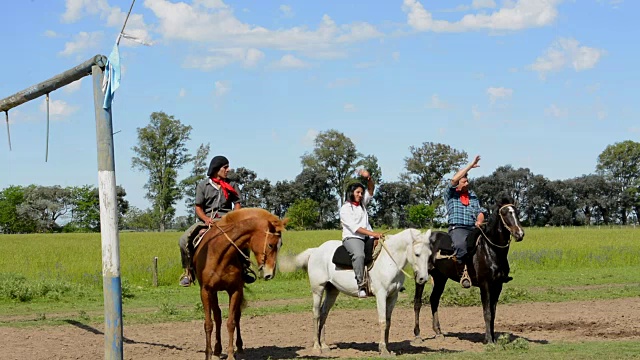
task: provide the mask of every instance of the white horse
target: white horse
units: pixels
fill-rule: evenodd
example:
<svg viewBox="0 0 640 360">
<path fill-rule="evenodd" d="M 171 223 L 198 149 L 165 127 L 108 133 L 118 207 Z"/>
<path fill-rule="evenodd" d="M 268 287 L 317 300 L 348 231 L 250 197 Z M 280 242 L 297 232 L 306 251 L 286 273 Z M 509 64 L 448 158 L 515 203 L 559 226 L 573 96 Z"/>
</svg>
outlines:
<svg viewBox="0 0 640 360">
<path fill-rule="evenodd" d="M 407 229 L 397 234 L 388 236 L 384 242 L 385 246 L 369 272 L 370 284 L 371 289 L 376 298 L 381 338 L 380 337 L 379 349 L 382 355 L 394 355 L 387 350 L 391 317 L 392 312 L 405 279 L 403 269 L 409 262 L 412 266 L 415 281 L 420 284 L 424 284 L 428 279 L 429 261 L 432 251 L 432 245 L 430 241 L 431 229 L 424 233 L 414 229 Z M 337 269 L 332 260 L 335 251 L 343 242 L 338 240 L 330 240 L 315 248 L 307 249 L 296 257 L 296 264 L 298 268 L 306 268 L 308 273 L 313 297 L 314 341 L 314 349 L 321 354 L 323 350 L 329 350 L 329 346 L 325 344 L 324 327 L 328 313 L 340 292 L 357 298 L 358 289 L 353 269 L 345 270 Z"/>
</svg>

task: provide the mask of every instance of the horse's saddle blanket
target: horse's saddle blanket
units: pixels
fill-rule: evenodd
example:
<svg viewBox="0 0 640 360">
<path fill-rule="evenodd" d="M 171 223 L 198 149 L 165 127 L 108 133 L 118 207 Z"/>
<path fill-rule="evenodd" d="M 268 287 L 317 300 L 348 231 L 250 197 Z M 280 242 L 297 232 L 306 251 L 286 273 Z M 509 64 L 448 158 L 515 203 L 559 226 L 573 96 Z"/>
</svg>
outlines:
<svg viewBox="0 0 640 360">
<path fill-rule="evenodd" d="M 448 233 L 443 231 L 436 231 L 432 233 L 432 243 L 434 244 L 433 255 L 438 253 L 442 255 L 449 256 L 454 254 L 455 250 L 453 247 L 452 239 Z M 475 253 L 476 245 L 476 232 L 472 231 L 469 235 L 466 240 L 467 246 L 467 253 L 471 256 Z"/>
<path fill-rule="evenodd" d="M 337 248 L 333 256 L 332 261 L 333 263 L 341 268 L 346 269 L 352 269 L 352 262 L 351 257 L 345 247 L 342 245 Z M 365 246 L 364 250 L 365 254 L 365 264 L 369 264 L 373 261 L 374 239 L 369 237 L 367 237 L 365 242 Z"/>
</svg>

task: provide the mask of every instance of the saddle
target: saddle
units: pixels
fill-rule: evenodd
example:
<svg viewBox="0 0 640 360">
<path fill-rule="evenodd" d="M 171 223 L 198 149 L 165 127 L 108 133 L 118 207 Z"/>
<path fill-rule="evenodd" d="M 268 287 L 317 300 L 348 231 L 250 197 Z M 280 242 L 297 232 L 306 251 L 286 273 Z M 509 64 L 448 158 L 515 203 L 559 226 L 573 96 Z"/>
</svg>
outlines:
<svg viewBox="0 0 640 360">
<path fill-rule="evenodd" d="M 452 240 L 450 236 L 447 232 L 441 231 L 436 231 L 432 233 L 432 243 L 434 244 L 433 253 L 435 257 L 435 260 L 444 259 L 452 259 L 455 251 L 453 247 Z M 476 248 L 476 240 L 477 238 L 476 231 L 472 231 L 467 237 L 466 241 L 467 247 L 467 253 L 470 258 L 475 254 Z"/>
<path fill-rule="evenodd" d="M 340 268 L 346 270 L 353 269 L 351 257 L 348 252 L 344 245 L 339 246 L 333 254 L 332 262 Z M 364 250 L 365 254 L 365 265 L 371 264 L 374 260 L 373 254 L 374 250 L 374 238 L 366 237 Z"/>
</svg>

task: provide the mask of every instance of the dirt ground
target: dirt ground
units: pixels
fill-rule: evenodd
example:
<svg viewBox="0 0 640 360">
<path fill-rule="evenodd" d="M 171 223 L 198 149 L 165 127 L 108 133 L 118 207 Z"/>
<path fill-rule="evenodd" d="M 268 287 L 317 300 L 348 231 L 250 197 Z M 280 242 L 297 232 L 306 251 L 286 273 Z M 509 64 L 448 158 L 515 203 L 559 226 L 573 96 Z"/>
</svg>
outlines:
<svg viewBox="0 0 640 360">
<path fill-rule="evenodd" d="M 640 340 L 640 298 L 617 299 L 619 300 L 498 305 L 496 333 L 508 333 L 535 343 L 543 344 L 562 341 L 601 340 Z M 444 307 L 440 309 L 440 320 L 445 339 L 435 339 L 431 326 L 430 310 L 424 307 L 421 316 L 422 343 L 417 344 L 413 341 L 413 309 L 397 308 L 393 314 L 389 348 L 397 354 L 415 354 L 446 350 L 451 351 L 483 351 L 484 324 L 481 307 L 463 308 Z M 35 328 L 0 328 L 0 359 L 99 359 L 104 357 L 104 339 L 102 324 L 87 325 L 72 322 L 67 326 L 51 326 Z M 306 357 L 317 358 L 312 349 L 312 317 L 309 313 L 285 314 L 242 318 L 242 332 L 246 351 L 238 356 L 242 359 L 293 359 Z M 202 320 L 182 323 L 163 323 L 148 325 L 125 325 L 124 355 L 126 359 L 203 359 L 205 342 Z M 379 336 L 376 310 L 336 310 L 329 314 L 326 337 L 331 349 L 329 356 L 335 358 L 376 356 Z M 226 328 L 223 322 L 223 358 L 226 357 Z"/>
</svg>

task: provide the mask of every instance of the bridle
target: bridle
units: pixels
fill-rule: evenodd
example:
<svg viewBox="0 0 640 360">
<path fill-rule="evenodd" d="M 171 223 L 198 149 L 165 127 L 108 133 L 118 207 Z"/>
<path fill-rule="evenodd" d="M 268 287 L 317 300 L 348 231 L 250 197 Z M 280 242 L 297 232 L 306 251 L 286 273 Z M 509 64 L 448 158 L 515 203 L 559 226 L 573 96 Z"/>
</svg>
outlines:
<svg viewBox="0 0 640 360">
<path fill-rule="evenodd" d="M 281 241 L 281 234 L 277 232 L 273 233 L 265 229 L 264 249 L 263 247 L 262 265 L 259 265 L 250 260 L 250 256 L 247 256 L 235 243 L 223 229 L 216 223 L 214 223 L 217 229 L 223 234 L 230 244 L 234 246 L 238 251 L 238 252 L 247 262 L 256 266 L 260 271 L 266 262 L 268 253 L 267 255 L 268 239 L 269 235 L 280 237 L 279 241 Z M 217 234 L 212 238 L 216 237 L 221 234 Z M 270 252 L 273 252 L 275 250 L 270 249 Z"/>
<path fill-rule="evenodd" d="M 481 227 L 478 227 L 480 230 L 486 241 L 492 246 L 498 248 L 504 249 L 509 247 L 511 242 L 512 237 L 516 237 L 515 236 L 510 228 L 507 224 L 502 214 L 502 210 L 507 207 L 515 207 L 515 205 L 510 203 L 504 205 L 499 208 L 498 213 L 499 216 L 501 221 L 505 228 L 509 231 L 510 235 L 508 241 L 506 245 L 499 245 L 492 242 L 482 229 Z"/>
</svg>

